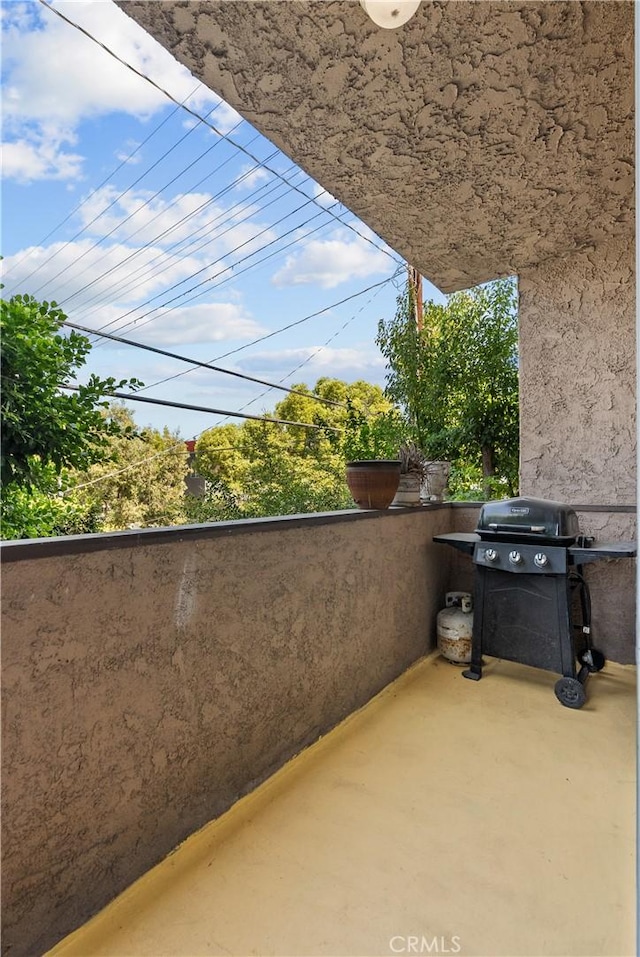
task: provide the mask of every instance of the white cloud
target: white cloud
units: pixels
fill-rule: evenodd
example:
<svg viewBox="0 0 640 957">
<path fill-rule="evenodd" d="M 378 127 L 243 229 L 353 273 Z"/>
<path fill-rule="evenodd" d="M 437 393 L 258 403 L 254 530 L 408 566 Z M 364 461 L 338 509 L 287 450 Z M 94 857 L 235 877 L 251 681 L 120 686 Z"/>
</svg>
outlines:
<svg viewBox="0 0 640 957">
<path fill-rule="evenodd" d="M 83 119 L 110 112 L 121 111 L 145 117 L 166 105 L 166 97 L 143 79 L 134 74 L 83 34 L 51 13 L 42 12 L 41 29 L 23 31 L 16 22 L 9 25 L 6 32 L 3 55 L 6 76 L 3 103 L 6 120 L 18 117 L 31 120 L 56 122 L 63 126 L 73 126 Z M 149 76 L 181 100 L 193 93 L 188 105 L 209 108 L 220 99 L 196 81 L 186 68 L 178 64 L 169 53 L 110 0 L 72 0 L 55 4 L 54 8 L 82 27 L 142 73 Z"/>
<path fill-rule="evenodd" d="M 383 357 L 369 343 L 360 348 L 354 347 L 338 348 L 314 346 L 259 353 L 238 360 L 238 365 L 245 371 L 269 378 L 288 374 L 303 362 L 304 364 L 296 376 L 314 381 L 320 376 L 330 376 L 349 380 L 361 378 L 371 381 L 383 381 L 385 364 Z"/>
<path fill-rule="evenodd" d="M 5 176 L 18 175 L 21 180 L 78 176 L 79 156 L 60 153 L 58 162 L 52 162 L 49 140 L 53 136 L 54 143 L 73 142 L 75 129 L 81 121 L 116 112 L 147 118 L 167 106 L 166 96 L 146 81 L 129 70 L 78 30 L 41 8 L 39 17 L 35 17 L 31 3 L 28 16 L 7 16 L 3 18 L 3 123 L 6 137 L 20 147 L 28 162 L 20 169 L 15 150 L 11 151 Z M 225 134 L 240 121 L 241 117 L 215 94 L 200 83 L 159 44 L 110 0 L 70 0 L 53 6 L 81 26 L 141 72 L 203 115 L 216 106 L 210 121 Z"/>
<path fill-rule="evenodd" d="M 207 269 L 192 282 L 188 279 L 203 263 L 201 259 L 185 256 L 170 256 L 156 246 L 140 250 L 138 260 L 122 265 L 123 261 L 134 249 L 119 244 L 93 248 L 90 239 L 66 244 L 57 243 L 47 247 L 35 247 L 4 259 L 3 266 L 6 271 L 4 296 L 26 292 L 59 304 L 70 320 L 91 328 L 108 327 L 107 332 L 116 333 L 120 327 L 125 337 L 134 336 L 139 325 L 142 341 L 153 343 L 191 343 L 254 339 L 267 331 L 247 311 L 239 295 L 229 295 L 222 301 L 182 305 L 179 300 L 169 308 L 162 308 L 159 303 L 180 294 L 180 281 L 187 280 L 187 287 L 207 277 Z M 159 295 L 167 289 L 167 296 Z"/>
<path fill-rule="evenodd" d="M 94 245 L 92 239 L 86 238 L 78 241 L 31 247 L 13 256 L 6 257 L 3 262 L 5 273 L 5 296 L 24 292 L 58 302 L 67 310 L 67 302 L 77 315 L 98 308 L 92 303 L 116 303 L 124 307 L 131 302 L 140 302 L 162 289 L 191 275 L 200 266 L 200 260 L 191 257 L 169 256 L 156 246 L 140 250 L 117 243 L 107 247 Z M 124 261 L 134 252 L 138 254 L 135 260 Z"/>
<path fill-rule="evenodd" d="M 45 179 L 74 179 L 80 175 L 83 161 L 82 155 L 65 151 L 64 143 L 76 139 L 70 135 L 46 136 L 43 131 L 33 131 L 12 142 L 4 142 L 1 147 L 2 157 L 2 175 L 4 179 L 14 179 L 21 183 L 28 183 L 34 180 Z"/>
<path fill-rule="evenodd" d="M 185 346 L 189 344 L 221 342 L 252 339 L 264 334 L 265 330 L 246 311 L 243 306 L 228 302 L 212 302 L 158 311 L 150 322 L 141 321 L 138 335 L 138 326 L 134 324 L 122 332 L 123 337 L 137 339 L 151 345 Z M 98 327 L 110 321 L 110 313 L 117 310 L 100 310 L 93 320 L 86 323 L 89 328 Z M 118 335 L 118 327 L 114 325 L 105 331 Z M 184 348 L 175 351 L 186 352 Z"/>
<path fill-rule="evenodd" d="M 277 286 L 317 284 L 324 288 L 332 288 L 347 280 L 360 279 L 389 272 L 391 261 L 385 253 L 376 249 L 369 242 L 343 230 L 337 230 L 328 240 L 312 240 L 302 244 L 302 250 L 286 258 L 285 264 L 272 278 L 272 282 Z"/>
<path fill-rule="evenodd" d="M 177 284 L 184 283 L 171 296 L 193 288 L 194 294 L 206 293 L 206 282 L 222 282 L 233 277 L 232 264 L 260 250 L 276 238 L 275 231 L 255 220 L 240 221 L 247 213 L 246 207 L 239 212 L 214 203 L 209 193 L 179 194 L 169 200 L 145 191 L 128 191 L 121 195 L 110 185 L 91 194 L 79 209 L 78 217 L 85 230 L 85 235 L 72 242 L 56 242 L 46 246 L 33 246 L 5 258 L 3 265 L 7 294 L 26 292 L 43 295 L 73 310 L 77 316 L 84 317 L 95 309 L 109 306 L 115 302 L 121 313 Z M 141 305 L 138 315 L 146 310 Z"/>
<path fill-rule="evenodd" d="M 239 172 L 238 177 L 241 181 L 236 186 L 237 189 L 252 189 L 260 183 L 271 179 L 271 175 L 264 167 L 246 164 Z"/>
<path fill-rule="evenodd" d="M 107 235 L 123 242 L 150 243 L 165 247 L 193 238 L 194 246 L 184 247 L 188 250 L 195 248 L 211 262 L 232 250 L 238 250 L 238 257 L 243 257 L 275 239 L 277 233 L 254 220 L 250 222 L 251 206 L 227 207 L 215 202 L 210 193 L 186 193 L 167 198 L 142 190 L 129 190 L 121 194 L 113 186 L 107 186 L 88 196 L 79 211 L 80 221 L 90 234 L 102 237 Z M 217 273 L 221 269 L 219 264 L 212 273 Z"/>
</svg>

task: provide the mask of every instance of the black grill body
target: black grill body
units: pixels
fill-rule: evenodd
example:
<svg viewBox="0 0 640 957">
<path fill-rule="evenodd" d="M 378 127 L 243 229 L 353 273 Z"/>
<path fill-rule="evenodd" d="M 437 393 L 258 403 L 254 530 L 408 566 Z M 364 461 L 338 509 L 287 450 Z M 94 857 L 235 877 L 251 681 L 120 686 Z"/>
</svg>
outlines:
<svg viewBox="0 0 640 957">
<path fill-rule="evenodd" d="M 513 661 L 559 673 L 565 677 L 577 677 L 576 662 L 585 648 L 583 627 L 590 627 L 590 623 L 582 620 L 581 607 L 578 621 L 572 594 L 573 579 L 563 571 L 546 574 L 521 572 L 517 575 L 507 571 L 479 566 L 476 570 L 473 651 L 470 677 L 482 677 L 482 654 Z"/>
<path fill-rule="evenodd" d="M 563 705 L 577 709 L 584 704 L 586 677 L 604 666 L 604 656 L 591 645 L 590 595 L 583 566 L 594 561 L 636 556 L 636 545 L 632 542 L 596 544 L 580 535 L 576 512 L 568 506 L 536 499 L 519 498 L 484 504 L 480 514 L 476 533 L 454 533 L 436 536 L 433 541 L 449 544 L 472 556 L 475 566 L 475 600 L 471 666 L 462 674 L 476 681 L 482 677 L 483 654 L 556 672 L 562 676 L 556 684 L 555 694 Z"/>
<path fill-rule="evenodd" d="M 557 502 L 523 497 L 485 503 L 480 512 L 477 530 L 482 540 L 502 540 L 514 542 L 542 542 L 567 545 L 574 544 L 579 534 L 579 525 L 576 513 L 571 507 Z"/>
</svg>

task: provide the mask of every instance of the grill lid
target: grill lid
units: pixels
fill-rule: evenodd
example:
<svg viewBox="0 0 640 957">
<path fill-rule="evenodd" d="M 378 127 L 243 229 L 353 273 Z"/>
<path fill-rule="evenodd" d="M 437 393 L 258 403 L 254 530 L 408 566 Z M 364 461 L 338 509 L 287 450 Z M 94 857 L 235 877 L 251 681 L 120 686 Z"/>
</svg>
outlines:
<svg viewBox="0 0 640 957">
<path fill-rule="evenodd" d="M 553 501 L 523 497 L 499 501 L 494 501 L 484 504 L 480 512 L 477 531 L 482 539 L 502 539 L 516 541 L 527 541 L 546 540 L 561 544 L 572 544 L 579 534 L 578 518 L 574 510 L 569 506 Z"/>
</svg>

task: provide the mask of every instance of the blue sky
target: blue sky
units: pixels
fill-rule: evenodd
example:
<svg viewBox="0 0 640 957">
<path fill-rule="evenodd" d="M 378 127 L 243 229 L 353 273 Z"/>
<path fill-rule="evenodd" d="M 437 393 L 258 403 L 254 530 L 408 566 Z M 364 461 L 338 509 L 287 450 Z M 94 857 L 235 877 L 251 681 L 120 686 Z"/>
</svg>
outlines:
<svg viewBox="0 0 640 957">
<path fill-rule="evenodd" d="M 52 5 L 129 62 L 230 137 L 233 145 L 179 107 L 41 4 L 16 0 L 2 4 L 3 54 L 3 294 L 26 293 L 58 302 L 73 322 L 112 333 L 289 386 L 325 375 L 384 384 L 384 363 L 374 342 L 378 320 L 392 315 L 403 275 L 341 305 L 333 305 L 394 276 L 401 257 L 192 75 L 109 0 L 66 0 Z M 145 396 L 257 414 L 271 409 L 285 394 L 205 370 L 192 371 L 168 382 L 159 381 L 190 368 L 182 363 L 102 340 L 93 349 L 86 371 L 145 381 Z M 221 421 L 217 416 L 131 403 L 139 425 L 168 426 L 188 438 Z M 324 314 L 261 342 L 253 341 L 329 306 Z M 435 288 L 425 282 L 424 297 L 445 301 Z"/>
</svg>

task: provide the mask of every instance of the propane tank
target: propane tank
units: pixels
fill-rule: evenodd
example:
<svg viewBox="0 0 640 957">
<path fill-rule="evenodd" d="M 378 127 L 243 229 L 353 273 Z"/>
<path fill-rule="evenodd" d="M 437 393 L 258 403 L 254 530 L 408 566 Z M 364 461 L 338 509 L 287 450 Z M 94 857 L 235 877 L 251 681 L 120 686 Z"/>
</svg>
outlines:
<svg viewBox="0 0 640 957">
<path fill-rule="evenodd" d="M 467 664 L 471 662 L 473 621 L 472 600 L 471 594 L 464 592 L 448 592 L 446 596 L 446 607 L 437 614 L 437 646 L 441 653 L 448 661 L 458 664 Z"/>
</svg>

